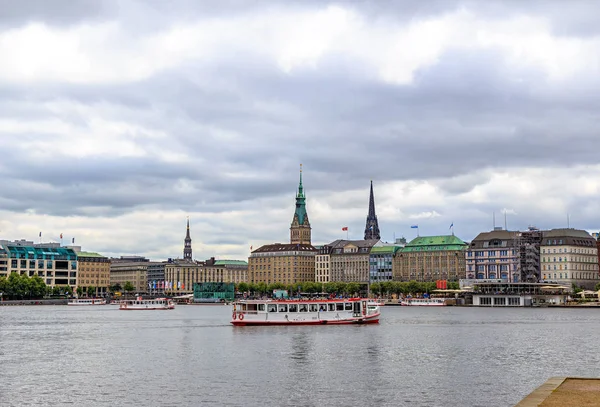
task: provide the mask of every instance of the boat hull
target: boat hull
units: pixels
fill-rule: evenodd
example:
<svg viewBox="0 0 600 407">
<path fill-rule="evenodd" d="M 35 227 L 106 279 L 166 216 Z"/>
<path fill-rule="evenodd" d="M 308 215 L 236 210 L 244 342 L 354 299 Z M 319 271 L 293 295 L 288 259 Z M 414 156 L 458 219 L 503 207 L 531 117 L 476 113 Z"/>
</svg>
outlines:
<svg viewBox="0 0 600 407">
<path fill-rule="evenodd" d="M 380 314 L 374 314 L 367 317 L 358 318 L 340 319 L 303 320 L 294 321 L 282 320 L 258 320 L 244 319 L 240 320 L 239 317 L 231 320 L 231 324 L 235 326 L 276 326 L 319 325 L 345 325 L 368 324 L 375 324 L 379 323 L 379 318 Z"/>
</svg>

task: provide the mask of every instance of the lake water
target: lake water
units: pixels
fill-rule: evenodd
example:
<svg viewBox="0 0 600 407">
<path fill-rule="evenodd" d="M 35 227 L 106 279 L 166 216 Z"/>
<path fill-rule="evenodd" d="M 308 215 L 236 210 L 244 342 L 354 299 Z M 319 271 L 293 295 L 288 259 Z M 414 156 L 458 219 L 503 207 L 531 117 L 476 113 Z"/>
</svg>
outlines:
<svg viewBox="0 0 600 407">
<path fill-rule="evenodd" d="M 22 306 L 0 308 L 0 406 L 241 406 L 512 406 L 551 376 L 600 376 L 600 309 L 496 309 L 445 307 L 383 307 L 380 325 L 358 326 L 233 327 L 229 323 L 232 309 L 228 306 L 179 306 L 172 311 L 124 312 L 113 307 Z"/>
</svg>

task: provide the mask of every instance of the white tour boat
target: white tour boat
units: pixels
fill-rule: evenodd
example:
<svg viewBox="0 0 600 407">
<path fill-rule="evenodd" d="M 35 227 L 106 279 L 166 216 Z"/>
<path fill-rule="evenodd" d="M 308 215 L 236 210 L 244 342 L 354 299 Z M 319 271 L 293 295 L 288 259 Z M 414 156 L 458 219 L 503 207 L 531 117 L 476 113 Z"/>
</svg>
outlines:
<svg viewBox="0 0 600 407">
<path fill-rule="evenodd" d="M 85 298 L 77 299 L 79 298 L 75 298 L 68 301 L 68 305 L 71 306 L 88 306 L 105 305 L 107 304 L 106 299 L 100 298 Z"/>
<path fill-rule="evenodd" d="M 237 326 L 260 325 L 309 325 L 370 324 L 379 322 L 380 312 L 379 305 L 366 299 L 353 298 L 351 299 L 319 300 L 244 300 L 234 302 L 231 324 Z"/>
<path fill-rule="evenodd" d="M 165 298 L 145 299 L 139 297 L 134 300 L 125 300 L 121 301 L 119 308 L 121 310 L 167 310 L 175 308 L 175 303 L 170 299 Z"/>
<path fill-rule="evenodd" d="M 445 298 L 405 298 L 399 303 L 403 306 L 447 306 Z"/>
</svg>

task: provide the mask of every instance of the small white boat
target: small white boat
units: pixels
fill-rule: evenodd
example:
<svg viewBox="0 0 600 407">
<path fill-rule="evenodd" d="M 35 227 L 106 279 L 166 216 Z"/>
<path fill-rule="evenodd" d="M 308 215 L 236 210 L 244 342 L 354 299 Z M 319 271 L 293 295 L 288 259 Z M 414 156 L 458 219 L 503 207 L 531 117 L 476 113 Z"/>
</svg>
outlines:
<svg viewBox="0 0 600 407">
<path fill-rule="evenodd" d="M 329 325 L 352 324 L 374 324 L 379 323 L 380 313 L 379 305 L 367 299 L 357 298 L 350 299 L 320 300 L 246 300 L 234 302 L 231 324 L 237 326 L 260 325 Z"/>
<path fill-rule="evenodd" d="M 83 298 L 79 299 L 75 298 L 68 301 L 68 305 L 71 306 L 87 306 L 106 305 L 106 300 L 102 298 Z"/>
<path fill-rule="evenodd" d="M 145 299 L 139 297 L 134 300 L 125 300 L 121 301 L 119 308 L 121 310 L 167 310 L 175 308 L 175 303 L 170 299 L 165 298 Z"/>
<path fill-rule="evenodd" d="M 405 298 L 399 303 L 403 306 L 447 306 L 445 298 Z"/>
</svg>

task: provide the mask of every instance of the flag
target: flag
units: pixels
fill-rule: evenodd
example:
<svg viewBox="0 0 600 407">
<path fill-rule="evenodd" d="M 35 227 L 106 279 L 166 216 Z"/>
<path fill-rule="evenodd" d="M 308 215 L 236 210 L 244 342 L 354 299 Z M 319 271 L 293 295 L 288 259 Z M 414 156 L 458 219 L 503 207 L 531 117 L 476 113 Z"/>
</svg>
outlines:
<svg viewBox="0 0 600 407">
<path fill-rule="evenodd" d="M 342 227 L 342 231 L 348 231 L 348 227 L 346 226 L 347 227 Z"/>
<path fill-rule="evenodd" d="M 254 249 L 253 248 L 253 246 L 250 246 L 250 250 Z"/>
<path fill-rule="evenodd" d="M 453 227 L 453 222 L 452 222 L 449 228 L 450 229 L 454 228 Z"/>
<path fill-rule="evenodd" d="M 63 234 L 61 232 L 60 237 L 61 240 L 63 238 Z"/>
<path fill-rule="evenodd" d="M 72 244 L 74 244 L 75 240 L 74 236 L 72 239 Z"/>
<path fill-rule="evenodd" d="M 370 226 L 369 230 L 373 230 L 373 226 Z"/>
<path fill-rule="evenodd" d="M 40 230 L 39 235 L 40 238 L 42 236 L 42 232 Z"/>
<path fill-rule="evenodd" d="M 183 282 L 181 284 L 181 289 L 184 290 L 185 288 L 185 286 Z"/>
<path fill-rule="evenodd" d="M 418 225 L 411 225 L 411 228 L 413 228 L 417 229 L 418 227 Z"/>
</svg>

